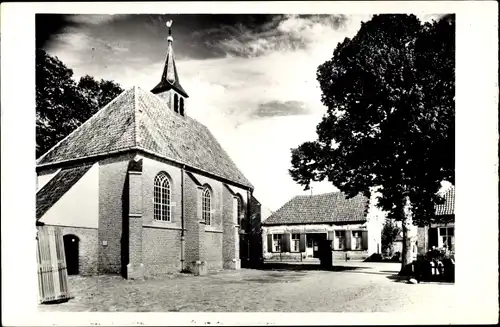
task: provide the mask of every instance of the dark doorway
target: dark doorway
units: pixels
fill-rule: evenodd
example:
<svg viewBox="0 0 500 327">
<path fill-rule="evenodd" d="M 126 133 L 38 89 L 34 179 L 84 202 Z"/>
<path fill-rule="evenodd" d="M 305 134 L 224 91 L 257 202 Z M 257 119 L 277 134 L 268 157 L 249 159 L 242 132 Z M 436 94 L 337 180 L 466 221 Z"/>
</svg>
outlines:
<svg viewBox="0 0 500 327">
<path fill-rule="evenodd" d="M 65 252 L 66 263 L 68 275 L 75 275 L 79 274 L 79 239 L 77 236 L 69 234 L 71 235 L 64 235 L 63 239 Z"/>
<path fill-rule="evenodd" d="M 306 235 L 307 247 L 312 249 L 313 254 L 313 258 L 319 258 L 320 252 L 320 247 L 319 243 L 323 240 L 327 240 L 327 234 L 325 233 L 307 233 Z"/>
</svg>

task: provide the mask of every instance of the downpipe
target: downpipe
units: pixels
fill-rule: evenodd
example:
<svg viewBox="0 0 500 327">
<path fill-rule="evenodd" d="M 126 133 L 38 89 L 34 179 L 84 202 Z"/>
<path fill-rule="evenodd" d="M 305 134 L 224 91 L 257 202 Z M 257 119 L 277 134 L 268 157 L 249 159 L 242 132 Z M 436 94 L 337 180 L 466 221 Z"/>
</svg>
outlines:
<svg viewBox="0 0 500 327">
<path fill-rule="evenodd" d="M 180 252 L 181 258 L 181 271 L 185 271 L 185 238 L 184 217 L 184 184 L 185 166 L 183 165 L 181 169 L 181 254 Z"/>
</svg>

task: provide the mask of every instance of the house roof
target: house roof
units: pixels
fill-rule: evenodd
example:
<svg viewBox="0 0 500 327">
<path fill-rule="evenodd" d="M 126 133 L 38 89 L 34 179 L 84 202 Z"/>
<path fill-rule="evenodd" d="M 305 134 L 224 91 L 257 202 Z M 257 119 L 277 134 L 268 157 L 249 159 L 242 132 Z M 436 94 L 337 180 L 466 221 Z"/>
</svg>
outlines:
<svg viewBox="0 0 500 327">
<path fill-rule="evenodd" d="M 91 167 L 91 165 L 85 165 L 79 167 L 62 169 L 46 184 L 36 193 L 36 217 L 37 221 L 81 178 Z"/>
<path fill-rule="evenodd" d="M 133 149 L 141 150 L 202 171 L 249 188 L 253 188 L 252 184 L 248 181 L 208 129 L 204 125 L 189 117 L 180 115 L 171 110 L 163 99 L 136 86 L 123 92 L 59 143 L 38 159 L 37 165 L 47 165 L 67 161 Z"/>
<path fill-rule="evenodd" d="M 330 193 L 315 195 L 305 195 L 296 196 L 266 219 L 262 224 L 267 225 L 302 224 L 330 223 L 353 222 L 362 222 L 366 221 L 366 214 L 369 202 L 368 198 L 362 195 L 358 195 L 349 199 L 341 192 Z"/>
<path fill-rule="evenodd" d="M 455 213 L 455 188 L 453 185 L 445 191 L 442 195 L 444 198 L 444 202 L 443 204 L 439 204 L 435 206 L 435 215 L 437 216 L 450 215 L 454 215 Z"/>
</svg>

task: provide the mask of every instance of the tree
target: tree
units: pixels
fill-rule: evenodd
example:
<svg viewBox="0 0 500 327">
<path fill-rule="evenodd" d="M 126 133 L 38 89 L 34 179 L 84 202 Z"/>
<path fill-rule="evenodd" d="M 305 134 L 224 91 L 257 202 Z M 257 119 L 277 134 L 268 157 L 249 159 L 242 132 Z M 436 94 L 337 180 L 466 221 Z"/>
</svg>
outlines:
<svg viewBox="0 0 500 327">
<path fill-rule="evenodd" d="M 386 220 L 383 226 L 381 235 L 382 251 L 383 253 L 387 251 L 388 250 L 392 253 L 392 249 L 393 244 L 397 237 L 401 232 L 401 229 L 396 225 L 392 219 L 386 219 Z"/>
<path fill-rule="evenodd" d="M 51 57 L 44 50 L 36 49 L 36 156 L 38 157 L 44 153 L 78 126 L 81 122 L 77 118 L 80 110 L 84 110 L 84 100 L 77 88 L 76 84 L 72 78 L 74 72 L 65 66 L 59 59 Z"/>
<path fill-rule="evenodd" d="M 73 71 L 57 58 L 52 57 L 41 49 L 36 49 L 36 154 L 37 158 L 74 130 L 124 90 L 119 85 L 111 81 L 102 80 L 98 82 L 88 75 L 81 78 L 78 84 L 73 80 Z"/>
<path fill-rule="evenodd" d="M 88 75 L 84 75 L 86 76 L 81 77 L 78 83 L 78 87 L 87 101 L 88 105 L 90 109 L 91 115 L 95 114 L 98 110 L 102 108 L 115 98 L 119 94 L 124 91 L 123 90 L 120 85 L 112 81 L 102 79 L 99 81 Z"/>
<path fill-rule="evenodd" d="M 379 193 L 378 207 L 387 212 L 388 217 L 402 222 L 403 238 L 402 269 L 411 261 L 410 247 L 415 240 L 408 232 L 409 224 L 424 225 L 435 220 L 434 205 L 443 201 L 437 193 L 443 180 L 454 182 L 454 84 L 455 20 L 453 15 L 445 17 L 436 22 L 423 25 L 414 15 L 377 15 L 363 25 L 352 39 L 347 38 L 336 47 L 332 58 L 318 67 L 317 76 L 322 92 L 322 102 L 328 110 L 317 127 L 318 140 L 307 142 L 292 150 L 292 167 L 289 171 L 294 180 L 308 189 L 311 181 L 329 180 L 349 197 L 362 193 L 368 197 L 376 186 Z"/>
</svg>

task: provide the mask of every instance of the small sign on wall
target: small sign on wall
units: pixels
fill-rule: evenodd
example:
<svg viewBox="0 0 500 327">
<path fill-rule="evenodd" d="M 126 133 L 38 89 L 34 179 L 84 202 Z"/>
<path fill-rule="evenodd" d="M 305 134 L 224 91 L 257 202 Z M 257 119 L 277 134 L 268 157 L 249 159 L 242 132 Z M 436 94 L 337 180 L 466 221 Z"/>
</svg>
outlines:
<svg viewBox="0 0 500 327">
<path fill-rule="evenodd" d="M 103 240 L 105 241 L 102 241 L 102 245 L 105 246 L 107 246 L 107 241 Z"/>
</svg>

